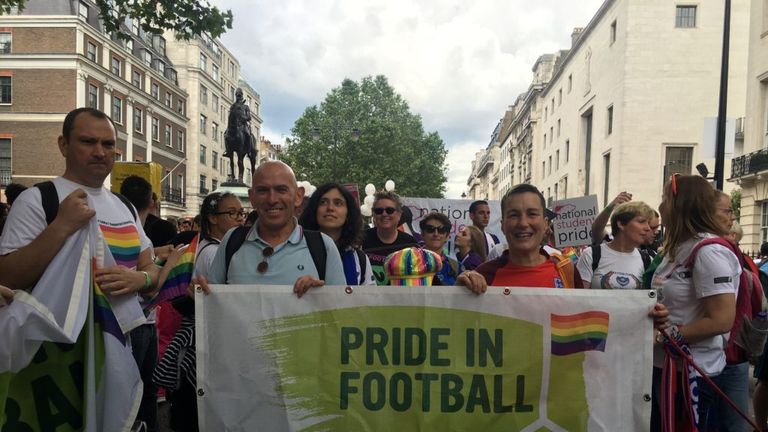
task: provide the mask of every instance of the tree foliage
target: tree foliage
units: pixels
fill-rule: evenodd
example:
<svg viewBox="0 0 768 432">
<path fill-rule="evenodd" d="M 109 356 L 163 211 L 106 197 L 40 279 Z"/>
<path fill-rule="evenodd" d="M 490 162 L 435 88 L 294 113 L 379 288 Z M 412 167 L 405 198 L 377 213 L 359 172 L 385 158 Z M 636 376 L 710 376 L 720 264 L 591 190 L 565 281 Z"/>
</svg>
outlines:
<svg viewBox="0 0 768 432">
<path fill-rule="evenodd" d="M 300 118 L 296 120 L 292 132 L 293 136 L 282 159 L 294 168 L 298 178 L 318 184 L 333 180 L 343 183 L 355 183 L 361 188 L 369 182 L 380 188 L 389 178 L 395 182 L 397 191 L 400 195 L 422 197 L 442 197 L 445 191 L 446 171 L 444 163 L 447 151 L 437 132 L 424 132 L 421 117 L 410 112 L 407 102 L 390 86 L 386 77 L 381 75 L 374 77 L 367 77 L 358 82 L 345 78 L 340 87 L 332 89 L 321 104 L 308 107 Z M 361 133 L 357 141 L 352 140 L 352 131 L 355 127 Z M 319 139 L 313 139 L 313 128 L 320 128 Z"/>
<path fill-rule="evenodd" d="M 139 20 L 144 31 L 154 34 L 162 34 L 164 30 L 173 30 L 179 39 L 188 40 L 194 36 L 208 33 L 211 37 L 216 38 L 232 27 L 233 16 L 231 10 L 221 11 L 217 6 L 211 6 L 207 0 L 94 0 L 98 7 L 106 31 L 124 38 L 129 37 L 119 25 L 125 22 L 127 18 Z M 0 0 L 0 13 L 9 14 L 15 7 L 21 12 L 28 0 Z"/>
</svg>

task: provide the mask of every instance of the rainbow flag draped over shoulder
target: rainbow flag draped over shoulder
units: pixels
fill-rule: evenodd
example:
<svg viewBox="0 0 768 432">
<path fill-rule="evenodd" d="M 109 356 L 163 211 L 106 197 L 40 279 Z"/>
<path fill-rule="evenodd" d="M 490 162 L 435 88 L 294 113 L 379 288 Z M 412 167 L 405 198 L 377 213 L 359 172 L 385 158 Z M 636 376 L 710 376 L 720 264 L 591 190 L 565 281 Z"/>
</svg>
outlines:
<svg viewBox="0 0 768 432">
<path fill-rule="evenodd" d="M 193 272 L 197 246 L 199 242 L 199 234 L 193 238 L 188 247 L 181 256 L 174 267 L 170 271 L 165 282 L 159 291 L 150 301 L 143 305 L 145 309 L 150 309 L 166 301 L 182 295 L 186 295 L 188 286 L 191 282 Z"/>
<path fill-rule="evenodd" d="M 609 314 L 601 311 L 589 311 L 571 315 L 561 315 L 551 314 L 551 354 L 561 356 L 587 351 L 604 351 L 609 327 Z"/>
</svg>

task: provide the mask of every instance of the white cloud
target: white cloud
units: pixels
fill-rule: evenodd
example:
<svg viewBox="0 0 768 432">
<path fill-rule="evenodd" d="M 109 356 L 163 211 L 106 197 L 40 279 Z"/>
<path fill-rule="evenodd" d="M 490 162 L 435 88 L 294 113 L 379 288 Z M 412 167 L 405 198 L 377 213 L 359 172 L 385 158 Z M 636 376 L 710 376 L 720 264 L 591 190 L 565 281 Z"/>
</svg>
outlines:
<svg viewBox="0 0 768 432">
<path fill-rule="evenodd" d="M 462 143 L 462 144 L 451 147 L 446 158 L 446 163 L 448 170 L 447 174 L 448 180 L 446 184 L 446 198 L 460 198 L 462 193 L 467 191 L 467 185 L 466 183 L 471 171 L 471 163 L 475 158 L 475 153 L 482 150 L 484 146 L 477 146 L 472 143 Z"/>
<path fill-rule="evenodd" d="M 449 0 L 415 2 L 408 0 L 348 0 L 326 1 L 284 0 L 273 2 L 262 0 L 218 0 L 217 6 L 234 11 L 234 28 L 221 38 L 240 61 L 244 76 L 261 95 L 265 134 L 288 135 L 293 123 L 307 106 L 320 103 L 327 93 L 345 78 L 358 79 L 368 75 L 385 74 L 393 86 L 409 103 L 413 112 L 422 116 L 425 130 L 439 132 L 449 149 L 449 196 L 467 181 L 471 156 L 474 151 L 485 146 L 492 131 L 505 109 L 530 83 L 532 66 L 539 55 L 569 48 L 572 28 L 586 26 L 603 0 L 570 1 L 566 0 L 488 0 L 480 2 Z"/>
</svg>

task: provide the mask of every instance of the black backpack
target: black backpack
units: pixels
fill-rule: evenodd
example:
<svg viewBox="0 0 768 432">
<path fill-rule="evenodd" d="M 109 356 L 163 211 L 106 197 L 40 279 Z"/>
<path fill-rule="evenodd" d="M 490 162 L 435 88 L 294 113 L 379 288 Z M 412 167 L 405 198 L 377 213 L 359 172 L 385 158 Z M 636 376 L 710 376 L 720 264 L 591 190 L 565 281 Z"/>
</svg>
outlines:
<svg viewBox="0 0 768 432">
<path fill-rule="evenodd" d="M 318 272 L 318 276 L 320 280 L 325 280 L 327 253 L 322 237 L 322 234 L 318 231 L 308 230 L 304 229 L 303 232 L 305 236 L 311 257 Z M 242 226 L 238 226 L 231 234 L 225 246 L 225 278 L 227 278 L 229 266 L 232 258 L 235 253 L 242 245 L 247 235 L 249 228 Z"/>
<path fill-rule="evenodd" d="M 592 258 L 592 269 L 593 273 L 597 270 L 601 256 L 601 244 L 591 244 Z M 648 269 L 652 260 L 652 258 L 648 252 L 644 249 L 640 249 L 640 253 L 644 266 L 644 270 Z"/>
<path fill-rule="evenodd" d="M 50 225 L 57 216 L 60 202 L 56 188 L 52 181 L 46 181 L 33 185 L 40 190 L 42 206 L 44 211 L 47 225 Z M 136 221 L 138 216 L 133 206 L 127 198 L 120 194 L 111 192 L 123 202 L 133 216 L 134 221 Z"/>
</svg>

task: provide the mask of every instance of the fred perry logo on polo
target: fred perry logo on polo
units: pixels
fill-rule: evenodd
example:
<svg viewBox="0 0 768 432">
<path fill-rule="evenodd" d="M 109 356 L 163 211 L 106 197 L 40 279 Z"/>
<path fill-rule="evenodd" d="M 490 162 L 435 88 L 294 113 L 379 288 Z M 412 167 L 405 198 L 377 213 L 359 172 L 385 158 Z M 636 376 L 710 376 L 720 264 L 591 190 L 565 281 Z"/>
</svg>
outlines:
<svg viewBox="0 0 768 432">
<path fill-rule="evenodd" d="M 714 282 L 715 284 L 730 283 L 732 282 L 732 277 L 730 276 L 724 276 L 722 277 L 716 277 L 714 278 Z"/>
<path fill-rule="evenodd" d="M 297 267 L 299 271 L 304 270 L 304 266 L 301 264 L 300 263 Z"/>
<path fill-rule="evenodd" d="M 559 278 L 554 278 L 554 287 L 557 288 L 564 288 L 564 285 L 561 279 Z"/>
</svg>

